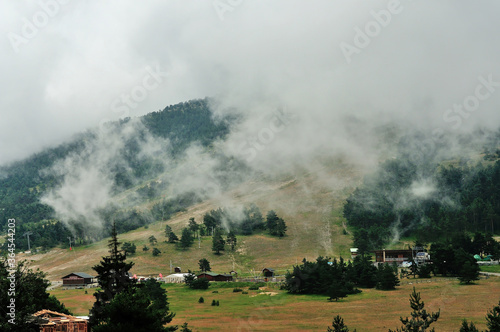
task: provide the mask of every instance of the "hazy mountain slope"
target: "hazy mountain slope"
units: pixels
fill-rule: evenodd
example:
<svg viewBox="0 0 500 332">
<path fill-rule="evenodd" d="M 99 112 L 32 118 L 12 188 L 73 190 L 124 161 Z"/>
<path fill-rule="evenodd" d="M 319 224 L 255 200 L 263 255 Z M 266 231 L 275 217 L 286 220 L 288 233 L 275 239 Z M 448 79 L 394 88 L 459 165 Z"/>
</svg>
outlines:
<svg viewBox="0 0 500 332">
<path fill-rule="evenodd" d="M 236 188 L 218 197 L 193 206 L 166 222 L 155 222 L 146 229 L 142 228 L 118 236 L 121 241 L 134 242 L 137 247 L 137 253 L 129 258 L 136 263 L 133 269 L 134 273 L 144 275 L 170 272 L 170 259 L 174 266 L 180 266 L 184 269 L 198 270 L 197 261 L 205 256 L 211 263 L 213 271 L 228 272 L 234 268 L 241 274 L 249 275 L 267 266 L 283 272 L 292 265 L 304 258 L 313 259 L 319 255 L 348 257 L 351 235 L 343 235 L 341 212 L 345 199 L 361 179 L 360 171 L 338 161 L 331 161 L 325 164 L 317 166 L 314 172 L 301 171 L 296 176 L 273 180 L 262 178 L 246 182 Z M 224 201 L 234 204 L 243 204 L 256 203 L 263 212 L 273 209 L 285 220 L 288 226 L 287 236 L 281 239 L 263 233 L 251 236 L 238 236 L 238 244 L 235 252 L 227 251 L 218 257 L 211 252 L 211 237 L 203 237 L 200 249 L 196 241 L 191 249 L 185 251 L 177 250 L 174 245 L 165 243 L 164 226 L 168 223 L 178 235 L 191 216 L 199 222 L 203 221 L 202 216 L 210 210 L 222 206 Z M 56 248 L 45 254 L 27 256 L 36 266 L 49 273 L 49 277 L 54 280 L 72 271 L 82 271 L 92 274 L 91 267 L 97 263 L 102 255 L 106 255 L 106 239 L 96 243 L 76 248 L 72 251 Z M 141 249 L 145 243 L 151 247 L 147 240 L 153 234 L 158 240 L 156 247 L 163 251 L 159 257 L 153 257 L 150 251 L 144 253 Z"/>
</svg>

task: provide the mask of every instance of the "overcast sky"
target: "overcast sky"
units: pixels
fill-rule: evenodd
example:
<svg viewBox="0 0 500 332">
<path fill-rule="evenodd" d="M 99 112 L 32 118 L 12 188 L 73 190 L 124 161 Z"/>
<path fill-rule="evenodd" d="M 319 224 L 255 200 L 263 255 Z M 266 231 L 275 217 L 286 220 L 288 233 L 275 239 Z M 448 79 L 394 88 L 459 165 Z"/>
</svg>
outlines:
<svg viewBox="0 0 500 332">
<path fill-rule="evenodd" d="M 43 148 L 63 141 L 73 134 L 105 121 L 127 116 L 138 116 L 186 100 L 218 95 L 226 104 L 241 107 L 249 114 L 270 111 L 265 105 L 285 105 L 293 112 L 300 114 L 307 129 L 326 128 L 347 115 L 374 123 L 388 118 L 413 125 L 455 131 L 469 129 L 477 125 L 498 127 L 500 123 L 500 39 L 500 2 L 494 0 L 477 2 L 467 1 L 303 1 L 239 0 L 201 1 L 143 1 L 121 0 L 111 1 L 42 0 L 38 1 L 0 1 L 0 164 L 24 157 Z M 317 130 L 320 140 L 326 131 Z"/>
</svg>

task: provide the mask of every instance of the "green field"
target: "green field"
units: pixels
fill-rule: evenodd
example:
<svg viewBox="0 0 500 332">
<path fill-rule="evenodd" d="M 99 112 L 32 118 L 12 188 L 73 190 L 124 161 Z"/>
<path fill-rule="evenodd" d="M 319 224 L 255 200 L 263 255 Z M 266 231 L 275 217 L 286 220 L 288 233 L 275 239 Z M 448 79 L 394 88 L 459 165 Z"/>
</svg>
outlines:
<svg viewBox="0 0 500 332">
<path fill-rule="evenodd" d="M 338 302 L 328 302 L 325 296 L 299 295 L 291 295 L 279 289 L 276 284 L 270 284 L 256 291 L 247 290 L 250 284 L 230 283 L 212 283 L 208 290 L 192 290 L 183 285 L 175 284 L 165 285 L 171 310 L 176 313 L 173 324 L 187 323 L 195 331 L 324 331 L 331 322 L 334 315 L 340 314 L 348 326 L 359 331 L 386 331 L 400 326 L 399 317 L 410 315 L 409 295 L 413 287 L 420 291 L 427 310 L 434 311 L 441 310 L 441 318 L 434 325 L 437 331 L 457 331 L 463 318 L 474 322 L 479 329 L 485 329 L 485 313 L 500 301 L 500 278 L 492 278 L 479 280 L 475 285 L 463 286 L 453 279 L 438 278 L 422 281 L 405 279 L 396 291 L 381 291 L 373 289 L 365 289 L 362 293 L 350 296 Z M 93 302 L 90 289 L 87 295 L 83 290 L 58 290 L 51 291 L 77 315 L 86 315 Z M 244 289 L 249 294 L 234 293 L 232 289 L 237 286 Z M 212 300 L 219 300 L 220 306 L 211 306 Z M 204 304 L 197 303 L 201 295 L 206 300 Z"/>
<path fill-rule="evenodd" d="M 485 272 L 496 273 L 500 273 L 500 265 L 483 265 L 481 266 L 480 267 L 481 271 Z"/>
</svg>

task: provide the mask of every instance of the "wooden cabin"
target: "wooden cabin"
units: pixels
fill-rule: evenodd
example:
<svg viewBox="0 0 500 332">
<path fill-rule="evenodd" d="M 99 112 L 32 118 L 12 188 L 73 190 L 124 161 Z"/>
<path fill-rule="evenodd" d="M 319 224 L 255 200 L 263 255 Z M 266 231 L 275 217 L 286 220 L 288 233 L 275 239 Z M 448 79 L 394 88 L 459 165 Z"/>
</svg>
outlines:
<svg viewBox="0 0 500 332">
<path fill-rule="evenodd" d="M 93 281 L 94 277 L 88 274 L 81 272 L 75 272 L 62 277 L 63 282 L 63 286 L 70 287 L 84 287 L 88 285 L 93 283 Z"/>
<path fill-rule="evenodd" d="M 209 280 L 210 281 L 222 281 L 226 282 L 229 281 L 233 281 L 233 276 L 230 274 L 221 274 L 209 272 L 203 272 L 196 277 L 199 278 L 205 278 Z"/>
<path fill-rule="evenodd" d="M 48 310 L 42 310 L 33 314 L 31 320 L 35 325 L 39 326 L 41 332 L 57 332 L 61 331 L 70 332 L 88 332 L 88 324 L 87 320 L 82 318 L 78 318 L 74 316 L 69 315 Z"/>
<path fill-rule="evenodd" d="M 270 277 L 274 277 L 275 274 L 274 269 L 270 268 L 265 268 L 262 270 L 262 274 L 267 278 Z"/>
<path fill-rule="evenodd" d="M 410 261 L 412 258 L 412 250 L 407 249 L 397 250 L 389 250 L 383 249 L 381 250 L 376 250 L 374 251 L 375 255 L 375 261 L 381 263 L 391 263 L 395 262 L 399 264 L 400 264 L 406 261 Z"/>
</svg>

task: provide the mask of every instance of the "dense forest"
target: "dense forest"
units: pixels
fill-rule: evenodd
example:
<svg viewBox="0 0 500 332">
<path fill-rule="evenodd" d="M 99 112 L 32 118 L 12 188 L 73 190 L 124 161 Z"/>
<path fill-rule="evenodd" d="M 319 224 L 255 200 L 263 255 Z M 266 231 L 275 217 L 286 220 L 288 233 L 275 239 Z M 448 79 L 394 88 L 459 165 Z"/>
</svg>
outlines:
<svg viewBox="0 0 500 332">
<path fill-rule="evenodd" d="M 17 235 L 16 240 L 18 248 L 27 249 L 27 239 L 23 234 L 28 231 L 32 232 L 30 239 L 32 247 L 39 246 L 48 248 L 56 245 L 68 243 L 68 236 L 72 235 L 63 222 L 54 219 L 54 210 L 49 206 L 41 203 L 40 199 L 46 191 L 58 185 L 62 179 L 56 173 L 45 171 L 68 156 L 82 153 L 99 135 L 98 131 L 89 131 L 75 136 L 72 140 L 57 147 L 46 149 L 26 159 L 0 168 L 0 231 L 4 232 L 8 218 L 15 218 L 17 222 Z M 174 159 L 195 141 L 208 148 L 214 140 L 223 138 L 228 134 L 230 126 L 236 119 L 228 117 L 215 119 L 210 108 L 211 99 L 206 98 L 201 100 L 194 100 L 166 107 L 164 110 L 148 114 L 140 118 L 141 125 L 133 137 L 127 137 L 121 158 L 128 164 L 110 165 L 110 171 L 114 176 L 114 195 L 134 187 L 139 180 L 146 184 L 136 189 L 137 197 L 153 198 L 168 184 L 151 181 L 158 174 L 165 171 L 163 164 L 141 154 L 140 145 L 144 143 L 146 135 L 168 139 L 169 145 L 164 147 L 167 154 Z M 173 213 L 183 210 L 197 200 L 191 194 L 180 197 L 170 198 L 166 197 L 149 212 L 132 210 L 123 211 L 111 206 L 98 213 L 105 222 L 105 231 L 97 230 L 74 221 L 74 231 L 78 233 L 77 243 L 89 241 L 108 235 L 112 219 L 118 221 L 118 232 L 124 232 L 144 225 L 155 219 L 168 219 Z M 128 118 L 106 124 L 106 130 L 119 131 L 132 120 Z"/>
<path fill-rule="evenodd" d="M 450 238 L 458 233 L 469 232 L 498 233 L 500 229 L 500 163 L 495 154 L 487 153 L 482 160 L 476 163 L 464 160 L 460 160 L 436 163 L 420 161 L 402 156 L 388 160 L 373 174 L 365 178 L 362 185 L 356 189 L 348 199 L 344 207 L 344 215 L 348 222 L 355 230 L 355 246 L 365 247 L 370 250 L 381 247 L 392 240 L 398 240 L 400 236 L 415 236 L 418 242 L 432 242 L 445 238 Z"/>
</svg>

